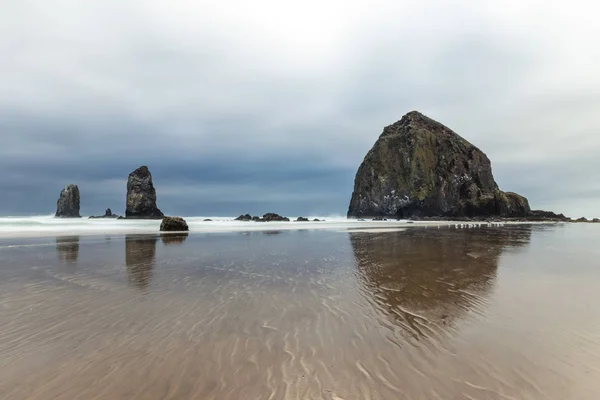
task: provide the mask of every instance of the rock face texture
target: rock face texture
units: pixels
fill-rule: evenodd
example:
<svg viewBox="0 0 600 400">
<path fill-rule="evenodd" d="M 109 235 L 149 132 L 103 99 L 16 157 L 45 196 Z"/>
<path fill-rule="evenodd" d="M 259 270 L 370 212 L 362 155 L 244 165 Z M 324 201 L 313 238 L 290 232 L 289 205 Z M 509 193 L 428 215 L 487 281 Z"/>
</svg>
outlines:
<svg viewBox="0 0 600 400">
<path fill-rule="evenodd" d="M 483 152 L 447 127 L 413 110 L 392 125 L 386 127 L 359 167 L 348 212 L 348 217 L 383 217 L 406 218 L 435 217 L 456 217 L 467 218 L 494 216 L 519 218 L 529 216 L 530 209 L 527 199 L 515 193 L 501 191 L 493 178 L 490 160 Z"/>
<path fill-rule="evenodd" d="M 59 198 L 57 202 L 57 209 L 55 217 L 60 218 L 80 218 L 80 193 L 77 185 L 69 184 L 61 192 Z"/>
<path fill-rule="evenodd" d="M 152 181 L 152 177 L 149 170 L 146 166 L 142 166 L 129 174 L 127 185 L 126 218 L 137 219 L 161 219 L 164 215 L 156 205 L 156 192 Z"/>
<path fill-rule="evenodd" d="M 184 219 L 180 217 L 163 217 L 162 222 L 160 226 L 160 231 L 189 231 L 189 227 Z"/>
</svg>

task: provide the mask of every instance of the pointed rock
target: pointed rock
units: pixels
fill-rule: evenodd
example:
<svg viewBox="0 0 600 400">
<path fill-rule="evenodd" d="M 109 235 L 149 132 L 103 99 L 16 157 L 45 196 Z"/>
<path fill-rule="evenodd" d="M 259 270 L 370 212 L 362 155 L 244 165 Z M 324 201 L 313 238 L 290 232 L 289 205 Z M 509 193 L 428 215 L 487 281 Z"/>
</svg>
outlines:
<svg viewBox="0 0 600 400">
<path fill-rule="evenodd" d="M 57 208 L 56 212 L 55 217 L 60 218 L 80 218 L 80 193 L 77 185 L 69 184 L 61 191 L 59 198 L 57 202 Z"/>
<path fill-rule="evenodd" d="M 127 185 L 126 218 L 137 219 L 162 219 L 164 215 L 156 205 L 156 192 L 152 181 L 152 177 L 149 170 L 146 166 L 142 166 L 129 174 Z"/>
<path fill-rule="evenodd" d="M 493 178 L 491 162 L 482 151 L 444 125 L 416 111 L 412 111 L 392 125 L 385 127 L 381 135 L 364 159 L 356 174 L 354 188 L 348 212 L 348 217 L 393 217 L 397 218 L 426 217 L 483 217 L 488 216 L 525 217 L 531 212 L 527 199 L 515 193 L 501 191 Z"/>
</svg>

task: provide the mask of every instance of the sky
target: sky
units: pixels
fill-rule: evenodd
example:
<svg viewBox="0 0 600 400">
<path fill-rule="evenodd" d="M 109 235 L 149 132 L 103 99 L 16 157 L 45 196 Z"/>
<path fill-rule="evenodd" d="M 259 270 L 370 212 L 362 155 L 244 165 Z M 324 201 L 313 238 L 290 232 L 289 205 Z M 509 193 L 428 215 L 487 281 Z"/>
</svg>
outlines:
<svg viewBox="0 0 600 400">
<path fill-rule="evenodd" d="M 95 0 L 0 0 L 0 215 L 53 214 L 60 191 L 67 183 L 77 183 L 81 192 L 81 211 L 83 215 L 103 214 L 105 207 L 124 214 L 127 175 L 140 165 L 147 165 L 152 173 L 160 207 L 166 214 L 222 216 L 276 212 L 288 215 L 346 215 L 357 168 L 383 129 L 414 109 L 445 124 L 485 152 L 491 160 L 495 178 L 501 188 L 527 196 L 532 208 L 556 211 L 574 217 L 600 217 L 600 59 L 598 5 L 588 1 L 500 1 L 304 0 L 300 2 L 273 1 Z"/>
</svg>

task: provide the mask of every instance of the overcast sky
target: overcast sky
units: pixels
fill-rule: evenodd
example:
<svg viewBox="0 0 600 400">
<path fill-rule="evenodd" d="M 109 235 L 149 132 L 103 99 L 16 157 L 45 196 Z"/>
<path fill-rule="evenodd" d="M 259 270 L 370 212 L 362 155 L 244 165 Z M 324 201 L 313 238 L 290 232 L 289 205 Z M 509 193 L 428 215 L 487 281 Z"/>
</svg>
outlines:
<svg viewBox="0 0 600 400">
<path fill-rule="evenodd" d="M 127 174 L 140 165 L 148 165 L 154 177 L 159 206 L 166 214 L 211 215 L 275 212 L 293 215 L 346 214 L 356 169 L 385 126 L 399 120 L 407 111 L 418 110 L 445 124 L 483 150 L 491 158 L 495 178 L 501 188 L 528 196 L 531 206 L 578 216 L 600 217 L 600 26 L 597 22 L 598 8 L 588 1 L 485 1 L 319 0 L 287 1 L 0 0 L 0 215 L 52 214 L 61 188 L 69 182 L 80 185 L 83 214 L 100 214 L 107 208 L 124 213 Z"/>
</svg>

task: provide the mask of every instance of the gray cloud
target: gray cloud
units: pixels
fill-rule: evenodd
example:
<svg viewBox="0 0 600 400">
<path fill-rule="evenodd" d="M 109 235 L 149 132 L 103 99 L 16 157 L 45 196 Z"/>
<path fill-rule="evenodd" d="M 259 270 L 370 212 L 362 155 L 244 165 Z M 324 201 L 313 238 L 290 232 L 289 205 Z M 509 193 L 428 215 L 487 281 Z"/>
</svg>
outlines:
<svg viewBox="0 0 600 400">
<path fill-rule="evenodd" d="M 600 123 L 600 74 L 596 71 L 600 52 L 593 40 L 600 32 L 587 3 L 547 6 L 547 2 L 531 1 L 526 8 L 519 2 L 440 2 L 434 6 L 415 1 L 309 1 L 293 6 L 272 1 L 244 2 L 171 2 L 27 0 L 5 4 L 0 20 L 0 168 L 0 214 L 50 213 L 62 184 L 76 182 L 82 189 L 83 213 L 99 213 L 106 207 L 123 209 L 126 174 L 139 165 L 148 164 L 154 175 L 162 209 L 174 214 L 227 214 L 267 212 L 345 214 L 356 169 L 384 127 L 415 108 L 449 126 L 489 154 L 499 186 L 527 195 L 533 207 L 544 207 L 576 216 L 598 214 L 600 137 L 595 132 Z"/>
</svg>

